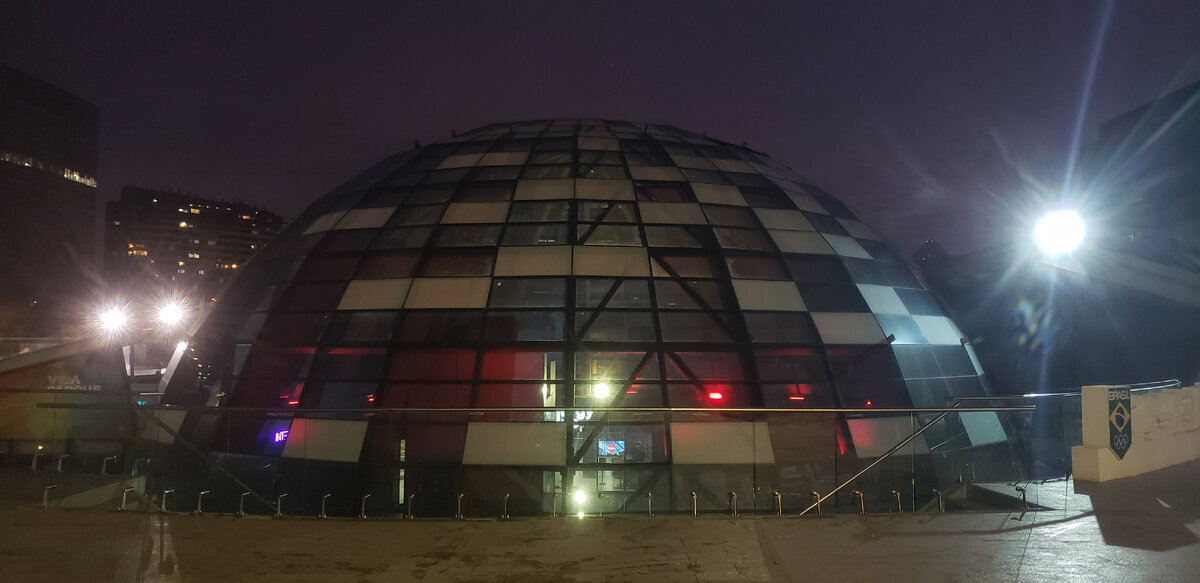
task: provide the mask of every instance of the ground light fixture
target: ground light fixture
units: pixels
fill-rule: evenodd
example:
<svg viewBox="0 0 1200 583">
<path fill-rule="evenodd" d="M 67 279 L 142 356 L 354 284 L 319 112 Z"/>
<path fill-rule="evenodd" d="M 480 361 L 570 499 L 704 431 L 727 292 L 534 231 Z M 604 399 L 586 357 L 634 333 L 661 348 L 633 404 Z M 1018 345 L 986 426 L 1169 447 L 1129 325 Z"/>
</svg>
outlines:
<svg viewBox="0 0 1200 583">
<path fill-rule="evenodd" d="M 1033 234 L 1035 242 L 1040 250 L 1047 256 L 1056 256 L 1072 252 L 1082 243 L 1086 230 L 1084 222 L 1077 212 L 1070 210 L 1058 210 L 1046 214 L 1036 223 Z"/>
</svg>

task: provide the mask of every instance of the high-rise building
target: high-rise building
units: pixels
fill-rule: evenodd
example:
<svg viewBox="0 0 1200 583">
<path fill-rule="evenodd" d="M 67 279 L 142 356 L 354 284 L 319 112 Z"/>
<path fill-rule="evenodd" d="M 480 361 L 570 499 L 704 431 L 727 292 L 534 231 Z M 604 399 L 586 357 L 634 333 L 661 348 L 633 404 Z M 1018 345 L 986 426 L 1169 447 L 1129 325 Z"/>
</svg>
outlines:
<svg viewBox="0 0 1200 583">
<path fill-rule="evenodd" d="M 213 200 L 174 192 L 124 187 L 119 201 L 108 201 L 106 211 L 106 271 L 114 288 L 132 298 L 168 294 L 186 295 L 196 302 L 205 302 L 216 296 L 220 289 L 283 225 L 281 217 L 265 210 L 241 203 Z"/>
<path fill-rule="evenodd" d="M 99 282 L 100 234 L 100 213 L 96 187 L 99 114 L 95 106 L 64 90 L 0 64 L 0 206 L 0 270 L 5 282 L 0 288 L 0 336 L 57 336 L 71 332 L 63 328 L 77 321 L 75 303 L 89 296 Z"/>
</svg>

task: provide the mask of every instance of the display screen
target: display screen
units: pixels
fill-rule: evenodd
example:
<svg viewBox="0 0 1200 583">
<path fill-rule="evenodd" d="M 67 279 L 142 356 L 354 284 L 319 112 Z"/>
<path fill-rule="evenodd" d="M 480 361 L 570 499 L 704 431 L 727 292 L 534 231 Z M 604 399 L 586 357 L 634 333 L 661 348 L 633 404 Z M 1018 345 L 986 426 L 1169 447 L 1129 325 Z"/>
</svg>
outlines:
<svg viewBox="0 0 1200 583">
<path fill-rule="evenodd" d="M 598 440 L 598 455 L 603 456 L 612 456 L 623 455 L 625 451 L 625 440 Z"/>
</svg>

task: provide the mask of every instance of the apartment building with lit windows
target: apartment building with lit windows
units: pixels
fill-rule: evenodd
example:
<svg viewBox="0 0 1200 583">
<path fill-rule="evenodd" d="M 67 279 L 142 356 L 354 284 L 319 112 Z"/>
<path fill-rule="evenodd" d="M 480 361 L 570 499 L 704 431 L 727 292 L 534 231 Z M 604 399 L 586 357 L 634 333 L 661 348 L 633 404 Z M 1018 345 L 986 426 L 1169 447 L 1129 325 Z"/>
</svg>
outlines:
<svg viewBox="0 0 1200 583">
<path fill-rule="evenodd" d="M 216 296 L 222 287 L 283 225 L 283 219 L 275 214 L 247 204 L 209 199 L 178 193 L 125 186 L 119 200 L 108 202 L 106 208 L 106 269 L 109 281 L 121 292 L 132 298 L 166 294 L 184 295 L 198 303 L 206 303 Z"/>
</svg>

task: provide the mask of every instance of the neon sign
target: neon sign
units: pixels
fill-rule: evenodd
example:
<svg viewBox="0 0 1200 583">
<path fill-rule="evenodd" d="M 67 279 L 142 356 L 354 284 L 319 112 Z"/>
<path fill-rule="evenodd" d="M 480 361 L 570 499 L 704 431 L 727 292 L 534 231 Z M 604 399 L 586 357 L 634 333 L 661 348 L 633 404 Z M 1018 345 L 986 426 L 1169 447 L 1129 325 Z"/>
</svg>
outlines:
<svg viewBox="0 0 1200 583">
<path fill-rule="evenodd" d="M 287 438 L 290 430 L 281 430 L 274 433 L 274 443 L 286 442 Z"/>
</svg>

